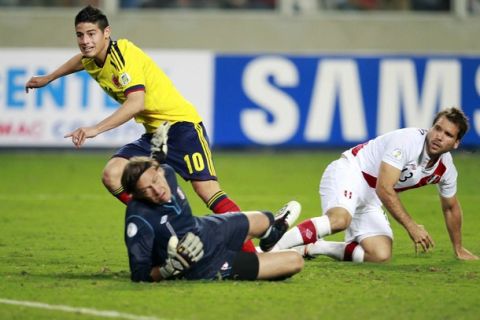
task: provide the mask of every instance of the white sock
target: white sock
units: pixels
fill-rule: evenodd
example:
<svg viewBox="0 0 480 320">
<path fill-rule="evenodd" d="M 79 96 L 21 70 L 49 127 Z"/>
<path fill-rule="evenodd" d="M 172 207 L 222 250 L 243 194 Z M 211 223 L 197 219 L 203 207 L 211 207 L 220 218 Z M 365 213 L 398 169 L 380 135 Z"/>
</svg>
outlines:
<svg viewBox="0 0 480 320">
<path fill-rule="evenodd" d="M 343 261 L 345 257 L 345 251 L 347 244 L 344 242 L 339 242 L 320 240 L 316 242 L 307 246 L 306 253 L 311 256 L 315 257 L 319 255 L 325 255 L 336 260 Z M 351 257 L 351 261 L 359 263 L 364 261 L 364 257 L 365 251 L 358 243 L 352 252 Z"/>
<path fill-rule="evenodd" d="M 327 215 L 321 215 L 323 216 L 312 218 L 311 220 L 313 223 L 315 227 L 317 234 L 317 238 L 319 239 L 331 234 L 331 227 L 329 219 Z"/>
<path fill-rule="evenodd" d="M 359 262 L 363 262 L 364 260 L 365 251 L 364 250 L 358 242 L 352 241 L 354 242 L 346 243 L 345 247 L 344 256 L 343 260 L 346 261 Z"/>
<path fill-rule="evenodd" d="M 307 246 L 307 254 L 313 257 L 320 255 L 325 255 L 336 260 L 342 261 L 343 260 L 346 243 L 344 242 L 339 242 L 320 240 L 316 242 Z"/>
<path fill-rule="evenodd" d="M 283 236 L 277 243 L 272 250 L 279 250 L 286 249 L 303 244 L 303 241 L 302 236 L 298 228 L 299 227 L 293 227 L 293 228 L 286 232 Z"/>
<path fill-rule="evenodd" d="M 364 262 L 364 258 L 365 252 L 363 248 L 359 245 L 354 249 L 354 250 L 352 254 L 352 262 L 360 263 Z"/>
</svg>

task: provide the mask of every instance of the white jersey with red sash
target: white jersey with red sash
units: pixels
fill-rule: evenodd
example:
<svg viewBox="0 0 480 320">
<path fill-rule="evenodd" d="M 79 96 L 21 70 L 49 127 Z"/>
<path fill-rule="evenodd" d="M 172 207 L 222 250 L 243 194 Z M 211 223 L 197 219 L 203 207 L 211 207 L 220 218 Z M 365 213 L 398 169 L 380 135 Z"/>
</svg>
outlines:
<svg viewBox="0 0 480 320">
<path fill-rule="evenodd" d="M 402 172 L 400 177 L 394 188 L 398 192 L 420 187 L 430 184 L 437 184 L 438 190 L 442 197 L 451 197 L 455 195 L 456 191 L 457 171 L 453 163 L 452 157 L 450 153 L 442 154 L 435 164 L 427 168 L 430 158 L 426 152 L 425 145 L 428 130 L 415 128 L 406 128 L 393 131 L 389 133 L 382 135 L 363 144 L 358 145 L 344 152 L 343 156 L 358 166 L 366 182 L 371 188 L 375 188 L 380 165 L 382 161 L 391 165 L 398 169 Z"/>
</svg>

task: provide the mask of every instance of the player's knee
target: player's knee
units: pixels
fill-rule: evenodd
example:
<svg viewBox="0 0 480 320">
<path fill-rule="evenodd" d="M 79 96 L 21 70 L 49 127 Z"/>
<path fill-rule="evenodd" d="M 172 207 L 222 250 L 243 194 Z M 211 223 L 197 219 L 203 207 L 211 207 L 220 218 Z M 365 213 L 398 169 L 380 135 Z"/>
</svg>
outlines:
<svg viewBox="0 0 480 320">
<path fill-rule="evenodd" d="M 352 217 L 348 211 L 343 208 L 335 208 L 328 210 L 326 214 L 328 215 L 332 232 L 334 232 L 344 230 L 350 225 L 352 218 Z"/>
<path fill-rule="evenodd" d="M 104 185 L 104 186 L 108 188 L 112 186 L 112 181 L 114 180 L 112 172 L 110 170 L 104 169 L 103 173 L 102 174 L 102 182 Z"/>
<path fill-rule="evenodd" d="M 279 280 L 284 279 L 292 276 L 302 271 L 304 266 L 304 261 L 303 257 L 297 252 L 292 250 L 291 251 L 283 252 L 282 254 L 282 258 L 281 262 L 283 267 L 282 275 L 274 279 Z"/>
<path fill-rule="evenodd" d="M 299 252 L 293 251 L 290 259 L 291 259 L 290 263 L 292 268 L 292 275 L 298 273 L 303 270 L 304 266 L 304 261 L 303 257 L 298 253 Z"/>
<path fill-rule="evenodd" d="M 304 260 L 302 256 L 297 252 L 293 250 L 285 253 L 287 254 L 283 256 L 282 265 L 283 265 L 285 269 L 284 270 L 283 276 L 278 279 L 284 279 L 292 276 L 302 271 L 304 266 Z"/>
<path fill-rule="evenodd" d="M 385 263 L 389 262 L 391 258 L 391 254 L 386 252 L 382 252 L 376 256 L 376 262 L 381 263 Z"/>
<path fill-rule="evenodd" d="M 373 236 L 364 239 L 361 243 L 362 247 L 365 252 L 365 261 L 378 263 L 382 263 L 389 262 L 391 258 L 392 254 L 392 240 L 387 236 Z"/>
<path fill-rule="evenodd" d="M 370 262 L 383 263 L 389 262 L 391 258 L 391 250 L 389 250 L 386 248 L 378 248 L 372 252 L 368 252 L 369 259 L 368 259 Z"/>
<path fill-rule="evenodd" d="M 257 211 L 253 212 L 247 212 L 246 215 L 249 221 L 249 230 L 248 234 L 250 238 L 257 238 L 263 236 L 268 229 L 274 222 L 274 216 L 271 212 L 265 211 Z"/>
<path fill-rule="evenodd" d="M 119 184 L 120 184 L 121 178 L 123 171 L 124 166 L 117 166 L 111 165 L 105 167 L 102 174 L 102 182 L 105 186 L 106 187 L 110 189 L 113 188 L 118 188 Z"/>
</svg>

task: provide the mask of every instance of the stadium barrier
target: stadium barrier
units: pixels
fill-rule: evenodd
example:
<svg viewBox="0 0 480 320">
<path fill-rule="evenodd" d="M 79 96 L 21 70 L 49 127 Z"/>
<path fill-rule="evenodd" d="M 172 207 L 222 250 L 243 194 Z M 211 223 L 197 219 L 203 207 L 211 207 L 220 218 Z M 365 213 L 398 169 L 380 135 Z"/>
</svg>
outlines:
<svg viewBox="0 0 480 320">
<path fill-rule="evenodd" d="M 152 49 L 147 51 L 172 79 L 182 93 L 195 104 L 204 120 L 214 147 L 346 147 L 369 139 L 375 136 L 400 127 L 430 127 L 434 115 L 441 107 L 460 106 L 471 119 L 472 128 L 463 139 L 463 146 L 478 147 L 480 142 L 480 56 L 453 54 L 282 54 L 222 54 L 205 50 L 164 50 Z M 79 126 L 93 124 L 108 116 L 118 105 L 104 93 L 84 71 L 58 80 L 46 87 L 27 94 L 23 85 L 32 75 L 50 72 L 76 53 L 76 49 L 5 48 L 0 54 L 0 147 L 68 147 L 72 144 L 62 136 Z M 88 141 L 85 147 L 116 147 L 136 138 L 142 131 L 142 127 L 132 122 Z"/>
</svg>

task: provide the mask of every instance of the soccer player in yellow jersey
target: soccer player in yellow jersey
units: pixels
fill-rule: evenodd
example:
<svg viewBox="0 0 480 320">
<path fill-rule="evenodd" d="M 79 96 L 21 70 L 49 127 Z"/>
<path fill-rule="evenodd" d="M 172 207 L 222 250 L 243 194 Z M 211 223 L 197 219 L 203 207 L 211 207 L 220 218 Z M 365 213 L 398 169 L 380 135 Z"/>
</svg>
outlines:
<svg viewBox="0 0 480 320">
<path fill-rule="evenodd" d="M 124 167 L 132 156 L 148 156 L 151 152 L 151 138 L 157 127 L 166 121 L 171 123 L 168 141 L 168 154 L 165 162 L 173 167 L 177 173 L 185 179 L 191 181 L 194 190 L 213 212 L 218 213 L 240 211 L 239 207 L 222 191 L 217 179 L 211 155 L 207 134 L 200 116 L 193 105 L 180 94 L 171 81 L 149 56 L 132 43 L 125 39 L 115 41 L 111 39 L 111 29 L 107 17 L 98 9 L 88 6 L 78 13 L 75 19 L 75 31 L 80 52 L 51 73 L 44 76 L 33 76 L 26 84 L 26 90 L 42 87 L 59 78 L 85 69 L 105 92 L 122 105 L 109 116 L 93 126 L 80 127 L 64 136 L 71 139 L 76 148 L 83 146 L 87 138 L 93 138 L 99 134 L 117 127 L 133 118 L 144 126 L 146 131 L 139 139 L 124 146 L 115 153 L 104 168 L 102 180 L 106 188 L 116 197 L 127 204 L 131 197 L 123 189 L 120 182 Z M 255 250 L 251 242 L 246 244 L 248 252 Z"/>
</svg>

